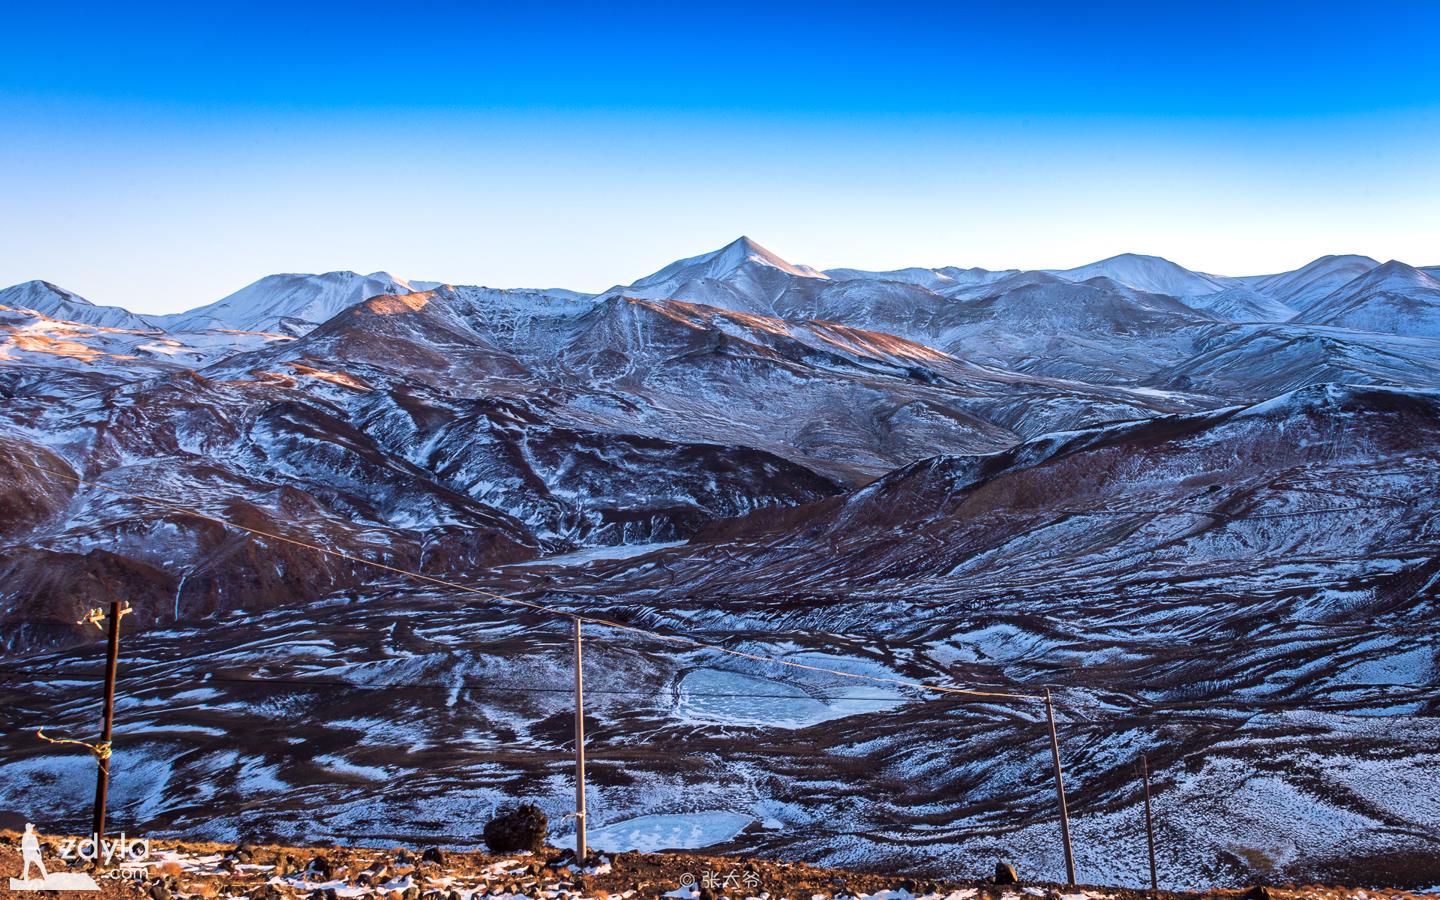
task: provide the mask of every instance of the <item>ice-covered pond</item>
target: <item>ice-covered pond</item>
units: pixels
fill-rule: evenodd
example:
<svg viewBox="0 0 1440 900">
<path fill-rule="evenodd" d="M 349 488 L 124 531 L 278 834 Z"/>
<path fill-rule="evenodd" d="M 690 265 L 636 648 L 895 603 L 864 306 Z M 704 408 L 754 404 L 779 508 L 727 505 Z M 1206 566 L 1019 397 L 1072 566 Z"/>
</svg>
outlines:
<svg viewBox="0 0 1440 900">
<path fill-rule="evenodd" d="M 687 721 L 782 728 L 799 728 L 842 717 L 887 709 L 901 702 L 903 698 L 883 686 L 862 683 L 844 686 L 830 686 L 814 695 L 794 685 L 778 680 L 711 668 L 697 668 L 685 674 L 678 685 L 675 714 Z"/>
<path fill-rule="evenodd" d="M 731 812 L 708 811 L 683 814 L 663 814 L 647 815 L 587 830 L 587 836 L 590 847 L 607 852 L 620 852 L 630 850 L 653 852 L 666 849 L 700 849 L 729 841 L 754 820 L 752 816 Z"/>
<path fill-rule="evenodd" d="M 509 564 L 514 567 L 553 566 L 581 565 L 597 561 L 628 559 L 655 551 L 685 545 L 686 541 L 665 542 L 595 547 L 564 554 Z"/>
</svg>

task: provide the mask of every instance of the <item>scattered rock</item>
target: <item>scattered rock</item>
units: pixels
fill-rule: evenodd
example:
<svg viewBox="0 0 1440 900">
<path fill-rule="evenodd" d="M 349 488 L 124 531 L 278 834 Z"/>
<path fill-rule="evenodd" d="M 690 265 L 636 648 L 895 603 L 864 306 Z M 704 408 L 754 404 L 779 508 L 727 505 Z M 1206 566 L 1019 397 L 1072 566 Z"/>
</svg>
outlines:
<svg viewBox="0 0 1440 900">
<path fill-rule="evenodd" d="M 1019 880 L 1017 870 L 1012 864 L 1001 861 L 997 861 L 993 879 L 993 883 L 998 884 L 1018 884 Z"/>
<path fill-rule="evenodd" d="M 485 825 L 483 836 L 485 843 L 493 852 L 504 853 L 526 850 L 542 854 L 548 830 L 548 819 L 543 811 L 533 804 L 526 803 L 501 812 Z"/>
<path fill-rule="evenodd" d="M 382 863 L 378 863 L 370 868 L 359 873 L 355 880 L 357 884 L 363 886 L 377 885 L 383 883 L 388 880 L 389 872 L 388 866 Z"/>
</svg>

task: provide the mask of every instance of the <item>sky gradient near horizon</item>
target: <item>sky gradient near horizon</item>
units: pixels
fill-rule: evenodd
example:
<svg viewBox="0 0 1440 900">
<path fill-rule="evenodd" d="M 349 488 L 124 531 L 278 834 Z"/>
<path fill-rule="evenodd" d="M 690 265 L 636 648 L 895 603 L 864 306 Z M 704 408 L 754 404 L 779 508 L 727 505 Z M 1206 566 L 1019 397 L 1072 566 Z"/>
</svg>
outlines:
<svg viewBox="0 0 1440 900">
<path fill-rule="evenodd" d="M 604 290 L 747 234 L 789 260 L 819 267 L 893 268 L 901 266 L 1068 267 L 1126 251 L 1158 254 L 1199 270 L 1241 275 L 1294 268 L 1321 254 L 1353 252 L 1427 265 L 1440 264 L 1440 5 L 1420 3 L 1242 5 L 1106 3 L 745 5 L 552 5 L 312 3 L 299 10 L 264 3 L 204 6 L 52 4 L 0 12 L 9 39 L 0 64 L 0 285 L 43 277 L 97 302 L 166 313 L 210 302 L 269 272 L 351 269 L 458 283 Z"/>
</svg>

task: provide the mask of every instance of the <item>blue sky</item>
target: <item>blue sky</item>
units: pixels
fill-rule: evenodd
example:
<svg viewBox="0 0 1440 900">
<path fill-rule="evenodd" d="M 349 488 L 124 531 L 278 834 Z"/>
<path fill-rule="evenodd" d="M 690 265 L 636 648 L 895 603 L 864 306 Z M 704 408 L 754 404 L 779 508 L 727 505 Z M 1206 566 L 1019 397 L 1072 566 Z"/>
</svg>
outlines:
<svg viewBox="0 0 1440 900">
<path fill-rule="evenodd" d="M 1325 252 L 1352 252 L 1440 264 L 1440 3 L 1383 4 L 1091 4 L 549 5 L 314 3 L 299 11 L 265 3 L 196 5 L 11 4 L 0 16 L 7 39 L 0 68 L 0 284 L 44 277 L 100 302 L 164 312 L 208 302 L 268 272 L 348 268 L 453 282 L 602 289 L 748 234 L 791 260 L 819 266 L 893 267 L 902 265 L 1069 266 L 1125 251 L 1161 254 L 1196 269 L 1240 274 L 1291 268 Z"/>
</svg>

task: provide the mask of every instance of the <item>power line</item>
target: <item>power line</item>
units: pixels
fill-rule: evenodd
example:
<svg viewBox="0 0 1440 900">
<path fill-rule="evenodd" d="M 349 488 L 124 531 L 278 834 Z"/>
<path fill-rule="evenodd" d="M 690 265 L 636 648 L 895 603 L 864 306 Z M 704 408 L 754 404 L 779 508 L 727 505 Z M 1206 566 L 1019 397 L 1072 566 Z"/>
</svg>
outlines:
<svg viewBox="0 0 1440 900">
<path fill-rule="evenodd" d="M 129 500 L 148 504 L 264 538 L 277 541 L 454 590 L 512 604 L 554 616 L 643 635 L 667 642 L 721 653 L 753 661 L 774 664 L 841 677 L 941 693 L 1011 700 L 1042 701 L 1043 697 L 1039 695 L 969 689 L 861 674 L 723 647 L 682 636 L 669 634 L 592 616 L 588 616 L 379 562 L 279 534 L 242 525 L 158 498 L 122 491 L 79 476 L 35 465 L 12 457 L 10 462 L 38 473 L 70 481 L 81 487 L 88 485 Z"/>
</svg>

